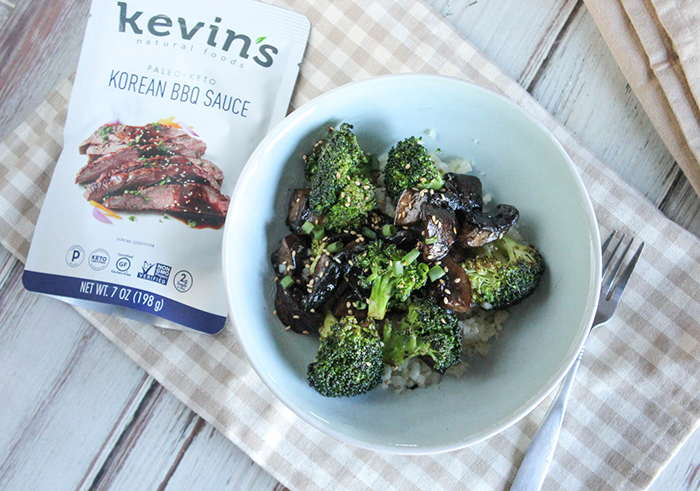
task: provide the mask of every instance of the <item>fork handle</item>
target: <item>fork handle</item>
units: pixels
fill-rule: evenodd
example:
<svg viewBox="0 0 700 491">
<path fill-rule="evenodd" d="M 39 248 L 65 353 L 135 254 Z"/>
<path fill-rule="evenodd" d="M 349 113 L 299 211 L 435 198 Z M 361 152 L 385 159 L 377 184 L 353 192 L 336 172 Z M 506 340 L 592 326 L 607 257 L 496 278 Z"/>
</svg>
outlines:
<svg viewBox="0 0 700 491">
<path fill-rule="evenodd" d="M 525 455 L 510 491 L 539 491 L 546 476 L 555 451 L 571 387 L 580 364 L 583 354 L 582 350 L 562 382 L 554 402 L 546 414 Z"/>
</svg>

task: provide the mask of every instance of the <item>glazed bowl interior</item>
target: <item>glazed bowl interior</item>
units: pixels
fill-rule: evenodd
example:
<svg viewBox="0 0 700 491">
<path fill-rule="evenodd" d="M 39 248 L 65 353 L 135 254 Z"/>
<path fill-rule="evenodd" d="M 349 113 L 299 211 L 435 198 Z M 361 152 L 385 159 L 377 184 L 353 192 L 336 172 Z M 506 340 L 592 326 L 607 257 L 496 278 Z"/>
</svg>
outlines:
<svg viewBox="0 0 700 491">
<path fill-rule="evenodd" d="M 523 417 L 552 390 L 567 371 L 581 347 L 596 308 L 600 266 L 600 240 L 593 210 L 581 181 L 565 151 L 548 131 L 512 102 L 481 87 L 455 79 L 428 75 L 393 75 L 353 83 L 330 92 L 302 106 L 271 131 L 250 158 L 235 191 L 225 231 L 224 268 L 231 316 L 241 343 L 253 367 L 271 390 L 293 411 L 315 427 L 339 439 L 367 448 L 397 453 L 435 453 L 464 447 L 497 433 Z M 303 174 L 302 156 L 335 124 L 350 122 L 364 151 L 377 155 L 387 152 L 394 143 L 411 135 L 421 136 L 430 152 L 440 148 L 443 161 L 458 157 L 474 162 L 474 173 L 482 179 L 485 193 L 493 194 L 494 202 L 513 204 L 520 210 L 520 231 L 525 240 L 539 246 L 548 268 L 535 295 L 513 308 L 501 334 L 492 341 L 489 356 L 469 358 L 469 369 L 462 378 L 444 377 L 440 384 L 399 394 L 379 388 L 357 398 L 323 398 L 306 383 L 306 369 L 317 351 L 318 339 L 286 331 L 273 313 L 275 288 L 269 257 L 289 231 L 285 224 L 291 190 L 308 186 Z"/>
</svg>

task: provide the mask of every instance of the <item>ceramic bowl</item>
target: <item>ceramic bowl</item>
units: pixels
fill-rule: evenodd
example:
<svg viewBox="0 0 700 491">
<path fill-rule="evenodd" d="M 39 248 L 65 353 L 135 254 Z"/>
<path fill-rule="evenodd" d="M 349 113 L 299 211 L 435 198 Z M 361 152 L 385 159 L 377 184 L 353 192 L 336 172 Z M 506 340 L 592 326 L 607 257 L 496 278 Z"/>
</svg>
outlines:
<svg viewBox="0 0 700 491">
<path fill-rule="evenodd" d="M 345 442 L 375 450 L 405 454 L 428 454 L 458 449 L 487 438 L 507 428 L 531 411 L 562 379 L 581 348 L 595 312 L 600 284 L 600 239 L 592 205 L 570 158 L 550 132 L 513 102 L 479 86 L 456 79 L 430 75 L 413 74 L 383 76 L 346 85 L 322 95 L 294 111 L 268 134 L 247 162 L 235 189 L 224 234 L 223 263 L 231 318 L 246 355 L 261 379 L 286 406 L 314 427 Z M 430 152 L 440 148 L 443 161 L 457 156 L 474 162 L 474 170 L 496 202 L 514 204 L 520 211 L 520 232 L 526 241 L 536 244 L 546 260 L 547 271 L 534 295 L 512 309 L 501 333 L 491 344 L 489 356 L 469 358 L 469 369 L 462 378 L 446 377 L 437 385 L 400 394 L 380 388 L 353 398 L 324 398 L 306 383 L 307 365 L 313 360 L 319 340 L 285 330 L 273 312 L 275 292 L 270 257 L 288 231 L 284 222 L 292 189 L 306 186 L 301 157 L 335 124 L 350 122 L 365 153 L 385 154 L 396 142 L 412 135 L 421 136 Z"/>
</svg>

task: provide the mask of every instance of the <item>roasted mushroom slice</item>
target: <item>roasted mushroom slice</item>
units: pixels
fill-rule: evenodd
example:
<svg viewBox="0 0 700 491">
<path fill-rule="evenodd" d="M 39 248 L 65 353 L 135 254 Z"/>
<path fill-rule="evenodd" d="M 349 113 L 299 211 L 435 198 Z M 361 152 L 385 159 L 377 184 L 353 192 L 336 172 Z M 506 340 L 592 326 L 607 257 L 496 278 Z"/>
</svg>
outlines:
<svg viewBox="0 0 700 491">
<path fill-rule="evenodd" d="M 352 260 L 354 256 L 361 252 L 366 244 L 363 236 L 362 237 L 346 245 L 344 249 L 338 253 L 333 257 L 333 261 L 338 265 L 345 280 L 342 285 L 352 289 L 359 298 L 367 298 L 369 295 L 369 291 L 364 289 L 360 286 L 360 278 L 363 274 L 362 269 L 355 265 Z"/>
<path fill-rule="evenodd" d="M 383 226 L 386 224 L 394 224 L 394 218 L 376 210 L 375 210 L 368 213 L 367 223 L 368 227 L 374 231 L 375 233 L 380 234 Z"/>
<path fill-rule="evenodd" d="M 448 173 L 444 175 L 445 181 L 444 190 L 456 195 L 458 203 L 457 208 L 462 211 L 469 212 L 474 211 L 481 212 L 483 206 L 482 187 L 482 183 L 478 177 L 464 174 Z"/>
<path fill-rule="evenodd" d="M 364 237 L 358 237 L 354 240 L 346 244 L 342 250 L 333 256 L 333 261 L 341 268 L 341 273 L 344 274 L 351 268 L 352 258 L 357 254 L 362 251 L 366 244 Z"/>
<path fill-rule="evenodd" d="M 394 219 L 382 213 L 372 212 L 369 218 L 369 226 L 377 235 L 377 237 L 387 243 L 392 244 L 401 249 L 408 251 L 415 248 L 420 239 L 420 222 L 417 222 L 415 226 L 398 226 L 394 224 Z"/>
<path fill-rule="evenodd" d="M 355 232 L 341 232 L 335 233 L 329 235 L 323 239 L 328 245 L 338 242 L 342 242 L 344 246 L 354 241 L 358 238 L 359 234 Z"/>
<path fill-rule="evenodd" d="M 470 280 L 463 268 L 449 255 L 443 258 L 440 265 L 445 273 L 443 277 L 430 284 L 430 294 L 434 301 L 444 308 L 455 312 L 462 313 L 469 311 L 471 304 L 472 296 Z"/>
<path fill-rule="evenodd" d="M 295 189 L 292 194 L 289 205 L 289 211 L 286 223 L 292 231 L 298 234 L 308 234 L 302 228 L 302 227 L 306 221 L 313 222 L 313 214 L 309 204 L 309 199 L 311 191 L 310 189 Z"/>
<path fill-rule="evenodd" d="M 445 191 L 444 189 L 440 191 L 431 190 L 426 192 L 427 202 L 441 207 L 453 210 L 460 210 L 462 206 L 459 197 L 456 193 L 449 191 Z"/>
<path fill-rule="evenodd" d="M 460 243 L 457 240 L 450 250 L 450 255 L 453 259 L 459 263 L 463 262 L 470 254 L 470 249 L 462 247 Z"/>
<path fill-rule="evenodd" d="M 302 304 L 303 294 L 299 286 L 294 284 L 285 289 L 278 280 L 275 304 L 276 314 L 285 327 L 289 327 L 297 333 L 308 334 L 317 331 L 323 320 L 323 314 L 320 312 L 312 312 L 305 310 Z"/>
<path fill-rule="evenodd" d="M 429 194 L 426 190 L 422 191 L 407 189 L 400 196 L 396 206 L 396 213 L 394 221 L 395 225 L 400 226 L 410 226 L 419 224 L 421 220 L 421 212 L 423 204 L 427 202 Z"/>
<path fill-rule="evenodd" d="M 464 247 L 479 247 L 501 238 L 517 221 L 519 217 L 519 212 L 514 206 L 508 205 L 498 205 L 491 213 L 473 213 L 467 214 L 461 228 L 457 240 Z"/>
<path fill-rule="evenodd" d="M 343 281 L 338 289 L 338 294 L 332 312 L 336 318 L 341 318 L 348 315 L 354 315 L 360 322 L 366 319 L 368 310 L 368 306 L 365 302 L 364 297 L 355 290 L 347 283 Z"/>
<path fill-rule="evenodd" d="M 288 235 L 283 239 L 279 249 L 271 255 L 271 261 L 276 274 L 281 277 L 288 275 L 296 276 L 300 275 L 303 269 L 303 263 L 307 256 L 309 243 L 307 239 L 293 233 Z"/>
<path fill-rule="evenodd" d="M 396 230 L 395 234 L 393 236 L 382 238 L 386 242 L 394 245 L 398 248 L 408 252 L 413 249 L 415 249 L 421 238 L 420 234 L 421 230 L 419 227 L 413 227 L 406 229 L 400 228 Z"/>
<path fill-rule="evenodd" d="M 447 255 L 451 246 L 455 242 L 457 220 L 454 211 L 442 208 L 429 203 L 423 206 L 422 220 L 423 226 L 422 236 L 423 242 L 423 258 L 427 261 L 435 261 L 440 259 Z"/>
<path fill-rule="evenodd" d="M 341 270 L 339 266 L 328 253 L 324 253 L 318 260 L 315 266 L 309 282 L 307 286 L 307 294 L 303 297 L 302 304 L 304 308 L 308 310 L 320 306 L 329 299 L 334 292 L 341 276 Z"/>
</svg>

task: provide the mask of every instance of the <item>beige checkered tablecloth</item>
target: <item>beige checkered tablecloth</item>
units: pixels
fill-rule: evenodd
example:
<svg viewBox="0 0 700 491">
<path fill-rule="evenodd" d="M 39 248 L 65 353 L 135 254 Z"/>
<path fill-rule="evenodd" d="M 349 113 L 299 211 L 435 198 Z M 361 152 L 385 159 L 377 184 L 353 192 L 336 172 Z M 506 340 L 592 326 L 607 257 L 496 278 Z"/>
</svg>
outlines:
<svg viewBox="0 0 700 491">
<path fill-rule="evenodd" d="M 296 2 L 275 0 L 275 4 L 306 14 L 314 26 L 293 101 L 294 108 L 330 89 L 351 81 L 385 73 L 430 72 L 468 79 L 508 96 L 538 118 L 563 143 L 580 171 L 594 204 L 601 228 L 632 231 L 648 244 L 615 319 L 593 335 L 575 385 L 558 449 L 544 489 L 644 489 L 698 424 L 700 413 L 700 241 L 665 217 L 586 150 L 529 95 L 422 2 L 381 0 Z M 285 485 L 294 490 L 377 489 L 502 489 L 508 486 L 545 410 L 546 402 L 514 426 L 491 439 L 463 450 L 435 456 L 396 456 L 364 450 L 334 440 L 301 421 L 274 397 L 250 367 L 230 327 L 215 337 L 159 329 L 79 309 L 88 320 L 175 395 L 211 423 Z M 0 147 L 0 236 L 2 244 L 23 260 L 26 256 L 32 233 L 62 142 L 62 131 L 72 84 L 66 80 Z"/>
</svg>

